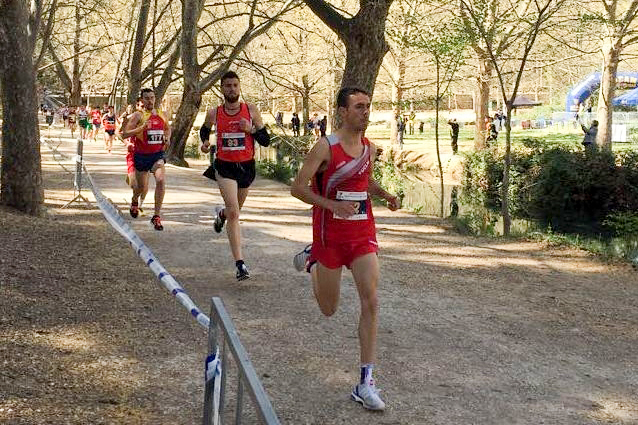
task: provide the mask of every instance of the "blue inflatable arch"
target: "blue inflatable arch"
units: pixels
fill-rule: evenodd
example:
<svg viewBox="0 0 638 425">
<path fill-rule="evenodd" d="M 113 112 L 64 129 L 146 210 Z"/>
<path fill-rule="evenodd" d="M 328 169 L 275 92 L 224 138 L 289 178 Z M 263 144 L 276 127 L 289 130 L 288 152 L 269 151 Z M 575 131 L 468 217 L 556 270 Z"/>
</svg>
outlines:
<svg viewBox="0 0 638 425">
<path fill-rule="evenodd" d="M 578 112 L 579 104 L 583 103 L 600 85 L 601 76 L 601 72 L 595 72 L 586 77 L 569 91 L 566 98 L 566 112 L 570 112 L 574 113 Z M 616 77 L 617 83 L 629 83 L 635 86 L 638 85 L 638 72 L 617 72 Z"/>
</svg>

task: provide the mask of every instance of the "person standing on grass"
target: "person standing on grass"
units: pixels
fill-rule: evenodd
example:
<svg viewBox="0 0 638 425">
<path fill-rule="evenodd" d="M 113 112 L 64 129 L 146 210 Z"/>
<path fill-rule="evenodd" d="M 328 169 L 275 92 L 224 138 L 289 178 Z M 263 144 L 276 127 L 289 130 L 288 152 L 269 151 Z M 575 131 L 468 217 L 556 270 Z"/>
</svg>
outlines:
<svg viewBox="0 0 638 425">
<path fill-rule="evenodd" d="M 373 381 L 373 369 L 376 358 L 376 342 L 378 323 L 378 309 L 377 286 L 379 275 L 378 248 L 374 218 L 372 212 L 371 196 L 378 196 L 385 200 L 389 209 L 393 211 L 401 207 L 398 198 L 384 190 L 372 177 L 372 169 L 376 154 L 376 148 L 364 135 L 368 125 L 370 110 L 370 95 L 359 88 L 342 88 L 337 95 L 337 114 L 341 117 L 342 127 L 330 136 L 321 138 L 313 147 L 307 156 L 291 188 L 291 194 L 304 202 L 313 205 L 313 243 L 294 257 L 293 264 L 298 271 L 305 270 L 310 273 L 315 297 L 321 311 L 325 316 L 332 316 L 336 311 L 339 302 L 342 269 L 344 265 L 351 270 L 359 294 L 360 306 L 359 331 L 360 353 L 360 379 L 351 392 L 351 398 L 371 410 L 385 410 L 385 403 L 380 397 Z"/>
<path fill-rule="evenodd" d="M 458 152 L 458 144 L 459 128 L 459 124 L 455 118 L 452 119 L 448 121 L 448 125 L 450 125 L 451 147 L 452 145 L 453 154 L 457 154 Z"/>
<path fill-rule="evenodd" d="M 217 182 L 225 207 L 217 207 L 215 211 L 214 230 L 219 234 L 227 221 L 227 233 L 232 255 L 235 261 L 237 281 L 241 281 L 249 278 L 249 272 L 244 260 L 241 245 L 240 212 L 256 174 L 254 155 L 254 141 L 263 146 L 269 146 L 270 137 L 265 127 L 257 105 L 240 102 L 241 89 L 239 76 L 230 70 L 221 77 L 221 91 L 224 98 L 223 104 L 209 110 L 206 115 L 205 121 L 200 129 L 201 147 L 202 152 L 207 153 L 211 150 L 210 135 L 213 128 L 215 129 L 215 145 L 216 156 L 210 176 Z"/>
</svg>

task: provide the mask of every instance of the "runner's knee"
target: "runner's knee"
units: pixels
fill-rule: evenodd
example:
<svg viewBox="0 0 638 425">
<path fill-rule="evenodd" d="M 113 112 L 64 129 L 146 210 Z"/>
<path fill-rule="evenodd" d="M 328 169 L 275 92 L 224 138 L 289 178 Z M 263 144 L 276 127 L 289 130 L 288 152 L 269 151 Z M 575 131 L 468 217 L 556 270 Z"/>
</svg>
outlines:
<svg viewBox="0 0 638 425">
<path fill-rule="evenodd" d="M 235 207 L 225 207 L 224 210 L 224 214 L 227 220 L 231 221 L 238 220 L 239 218 L 239 209 Z"/>
<path fill-rule="evenodd" d="M 318 299 L 318 303 L 320 310 L 322 314 L 328 317 L 334 315 L 337 310 L 338 304 L 338 299 L 329 299 L 323 298 L 325 299 Z"/>
</svg>

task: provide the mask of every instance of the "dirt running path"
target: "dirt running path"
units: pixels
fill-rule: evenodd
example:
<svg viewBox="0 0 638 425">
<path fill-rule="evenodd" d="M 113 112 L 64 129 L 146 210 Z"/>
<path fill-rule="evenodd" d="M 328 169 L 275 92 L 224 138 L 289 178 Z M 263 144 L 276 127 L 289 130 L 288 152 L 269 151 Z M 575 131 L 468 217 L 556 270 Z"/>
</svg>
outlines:
<svg viewBox="0 0 638 425">
<path fill-rule="evenodd" d="M 210 296 L 221 296 L 235 321 L 242 340 L 280 418 L 284 424 L 536 424 L 638 424 L 638 274 L 627 265 L 607 265 L 578 250 L 554 249 L 532 242 L 479 239 L 457 235 L 440 220 L 375 208 L 381 259 L 379 354 L 377 380 L 389 407 L 384 414 L 369 414 L 348 399 L 350 388 L 357 378 L 358 346 L 356 328 L 359 303 L 350 277 L 344 279 L 340 309 L 330 320 L 322 317 L 313 299 L 307 275 L 294 272 L 291 257 L 311 239 L 310 208 L 290 196 L 288 186 L 258 178 L 241 214 L 244 252 L 252 279 L 236 283 L 226 235 L 212 232 L 212 208 L 222 201 L 214 185 L 195 170 L 167 168 L 167 193 L 163 215 L 165 232 L 154 232 L 146 217 L 128 221 L 201 308 L 208 312 Z M 206 334 L 201 331 L 201 340 L 189 346 L 180 335 L 166 334 L 166 345 L 178 340 L 179 358 L 165 358 L 156 365 L 156 375 L 144 378 L 155 382 L 164 409 L 188 412 L 181 423 L 192 423 L 201 410 L 201 383 Z M 124 183 L 124 152 L 118 148 L 113 156 L 106 155 L 99 144 L 87 144 L 87 166 L 102 191 L 126 212 L 130 191 Z M 191 315 L 177 306 L 172 317 L 155 318 L 160 321 L 193 322 Z M 158 284 L 155 294 L 161 305 L 169 295 Z M 72 141 L 65 139 L 59 148 L 70 153 L 75 149 Z M 189 335 L 198 335 L 195 325 L 187 324 Z M 155 423 L 129 419 L 118 423 Z M 150 214 L 153 190 L 146 205 Z M 50 191 L 47 196 L 61 198 L 61 194 Z M 178 367 L 180 373 L 167 373 Z"/>
</svg>

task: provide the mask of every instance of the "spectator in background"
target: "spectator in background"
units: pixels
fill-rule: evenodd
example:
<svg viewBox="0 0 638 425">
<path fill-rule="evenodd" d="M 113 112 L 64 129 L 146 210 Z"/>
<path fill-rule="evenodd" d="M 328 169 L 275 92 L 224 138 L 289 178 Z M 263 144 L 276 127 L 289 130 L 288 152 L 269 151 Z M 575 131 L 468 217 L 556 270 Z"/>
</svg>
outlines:
<svg viewBox="0 0 638 425">
<path fill-rule="evenodd" d="M 420 121 L 419 126 L 419 133 L 422 134 L 423 134 L 424 128 L 424 122 L 422 121 Z"/>
<path fill-rule="evenodd" d="M 591 149 L 595 150 L 597 146 L 596 143 L 598 128 L 599 124 L 597 120 L 593 120 L 590 127 L 588 128 L 581 122 L 581 127 L 585 135 L 582 143 L 586 149 Z"/>
<path fill-rule="evenodd" d="M 399 146 L 399 147 L 402 151 L 403 147 L 403 141 L 405 129 L 406 125 L 405 126 L 405 121 L 401 115 L 397 115 L 397 139 Z"/>
<path fill-rule="evenodd" d="M 494 122 L 491 117 L 487 116 L 485 119 L 485 129 L 487 134 L 486 141 L 486 146 L 488 147 L 490 146 L 490 142 L 495 142 L 497 141 L 498 133 L 496 126 Z"/>
<path fill-rule="evenodd" d="M 327 117 L 325 114 L 322 119 L 319 121 L 320 137 L 326 137 L 327 123 Z"/>
<path fill-rule="evenodd" d="M 314 113 L 312 119 L 311 118 L 313 132 L 315 136 L 315 141 L 317 141 L 320 137 L 320 129 L 319 125 L 320 119 L 317 113 Z"/>
<path fill-rule="evenodd" d="M 414 128 L 416 115 L 414 111 L 411 111 L 408 120 L 408 127 L 409 135 L 413 135 L 414 133 Z"/>
<path fill-rule="evenodd" d="M 459 128 L 459 124 L 454 117 L 453 119 L 452 119 L 448 121 L 448 125 L 450 125 L 451 147 L 452 145 L 453 154 L 457 154 L 458 152 L 458 142 Z"/>
<path fill-rule="evenodd" d="M 292 125 L 293 134 L 296 138 L 300 136 L 300 120 L 297 113 L 295 111 L 292 115 L 291 123 Z"/>
</svg>

